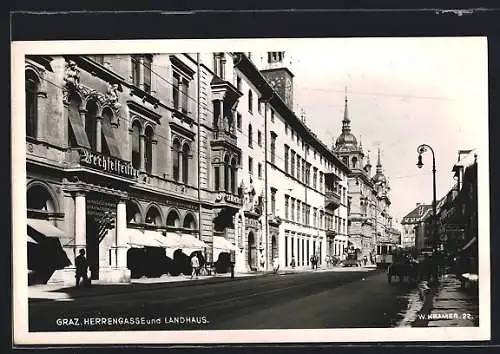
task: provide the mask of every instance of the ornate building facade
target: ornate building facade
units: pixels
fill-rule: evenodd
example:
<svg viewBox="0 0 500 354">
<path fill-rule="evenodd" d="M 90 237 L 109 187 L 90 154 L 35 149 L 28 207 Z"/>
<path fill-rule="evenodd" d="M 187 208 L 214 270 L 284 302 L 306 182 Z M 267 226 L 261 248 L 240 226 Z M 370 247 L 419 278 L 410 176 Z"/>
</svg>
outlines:
<svg viewBox="0 0 500 354">
<path fill-rule="evenodd" d="M 358 257 L 365 257 L 374 262 L 375 255 L 387 253 L 396 246 L 394 234 L 392 230 L 392 218 L 390 214 L 390 187 L 387 179 L 383 172 L 379 148 L 378 152 L 376 170 L 372 176 L 372 167 L 369 155 L 365 155 L 361 144 L 351 131 L 351 122 L 348 111 L 347 95 L 345 99 L 344 117 L 342 121 L 342 131 L 332 147 L 332 151 L 350 170 L 348 177 L 349 215 L 348 226 L 349 243 L 353 248 L 358 250 Z"/>
</svg>

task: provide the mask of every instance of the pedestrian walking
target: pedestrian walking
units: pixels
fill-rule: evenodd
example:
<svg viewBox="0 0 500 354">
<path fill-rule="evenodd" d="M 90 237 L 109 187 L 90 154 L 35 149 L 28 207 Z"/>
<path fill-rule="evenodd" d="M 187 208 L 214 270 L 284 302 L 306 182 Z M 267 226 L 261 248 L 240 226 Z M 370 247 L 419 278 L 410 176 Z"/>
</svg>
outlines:
<svg viewBox="0 0 500 354">
<path fill-rule="evenodd" d="M 363 259 L 364 265 L 365 267 L 367 265 L 368 259 L 366 255 L 365 255 Z"/>
<path fill-rule="evenodd" d="M 88 287 L 89 283 L 88 274 L 87 275 L 88 269 L 88 262 L 86 256 L 85 258 L 85 253 L 86 253 L 84 249 L 80 249 L 79 254 L 75 259 L 75 264 L 76 272 L 75 276 L 76 280 L 76 287 L 78 288 L 80 285 L 80 280 L 83 280 L 83 285 Z"/>
<path fill-rule="evenodd" d="M 191 258 L 191 262 L 192 270 L 191 279 L 193 279 L 194 275 L 196 278 L 199 274 L 199 267 L 200 265 L 199 260 L 196 254 Z"/>
<path fill-rule="evenodd" d="M 293 256 L 290 263 L 290 266 L 293 268 L 295 268 L 296 264 L 295 259 Z"/>
<path fill-rule="evenodd" d="M 279 267 L 279 262 L 278 257 L 275 257 L 273 260 L 273 271 L 276 275 L 278 273 Z"/>
<path fill-rule="evenodd" d="M 315 265 L 314 267 L 315 256 L 313 254 L 310 259 L 312 269 L 314 270 Z"/>
</svg>

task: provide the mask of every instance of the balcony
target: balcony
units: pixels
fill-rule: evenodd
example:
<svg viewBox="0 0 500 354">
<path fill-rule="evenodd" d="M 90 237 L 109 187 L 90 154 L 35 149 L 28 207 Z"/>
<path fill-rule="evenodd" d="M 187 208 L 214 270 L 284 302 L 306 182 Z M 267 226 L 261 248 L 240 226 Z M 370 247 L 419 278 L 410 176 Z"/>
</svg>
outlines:
<svg viewBox="0 0 500 354">
<path fill-rule="evenodd" d="M 338 234 L 336 230 L 332 229 L 327 229 L 326 232 L 326 236 L 330 238 L 336 238 L 334 237 Z"/>
<path fill-rule="evenodd" d="M 236 135 L 226 130 L 216 130 L 213 135 L 213 139 L 211 142 L 211 146 L 214 147 L 225 147 L 240 150 L 237 145 L 237 139 Z"/>
<path fill-rule="evenodd" d="M 190 198 L 197 199 L 198 195 L 197 189 L 179 182 L 177 182 L 156 176 L 143 173 L 142 172 L 139 179 L 139 183 L 148 189 L 151 189 L 156 191 L 160 190 L 168 192 L 173 192 L 181 196 L 186 196 Z"/>
<path fill-rule="evenodd" d="M 341 200 L 340 195 L 336 192 L 331 190 L 327 190 L 325 193 L 325 208 L 332 210 L 334 210 L 341 206 Z"/>
</svg>

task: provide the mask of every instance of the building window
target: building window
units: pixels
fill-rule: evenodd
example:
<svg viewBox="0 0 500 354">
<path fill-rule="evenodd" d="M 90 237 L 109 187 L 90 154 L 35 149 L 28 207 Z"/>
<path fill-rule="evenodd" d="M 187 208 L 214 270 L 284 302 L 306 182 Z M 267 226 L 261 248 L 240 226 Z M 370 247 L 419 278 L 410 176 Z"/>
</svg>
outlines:
<svg viewBox="0 0 500 354">
<path fill-rule="evenodd" d="M 214 185 L 215 191 L 219 191 L 220 189 L 220 170 L 219 166 L 215 166 L 214 169 Z"/>
<path fill-rule="evenodd" d="M 289 214 L 289 209 L 288 211 L 289 205 L 289 196 L 287 195 L 285 195 L 285 209 L 284 216 L 286 220 L 288 220 Z"/>
<path fill-rule="evenodd" d="M 238 164 L 236 159 L 234 157 L 231 162 L 231 191 L 234 195 L 236 193 L 237 189 L 237 166 Z"/>
<path fill-rule="evenodd" d="M 284 147 L 284 163 L 285 173 L 288 173 L 289 167 L 289 146 L 285 144 Z"/>
<path fill-rule="evenodd" d="M 323 189 L 323 173 L 321 172 L 319 172 L 319 189 L 322 193 Z"/>
<path fill-rule="evenodd" d="M 262 102 L 260 98 L 258 100 L 258 113 L 261 114 L 262 112 Z"/>
<path fill-rule="evenodd" d="M 132 81 L 134 85 L 142 89 L 147 93 L 151 93 L 151 73 L 152 57 L 149 55 L 132 55 L 131 59 L 132 63 Z"/>
<path fill-rule="evenodd" d="M 307 220 L 306 216 L 307 212 L 307 207 L 305 203 L 302 203 L 302 222 L 305 224 L 307 224 Z"/>
<path fill-rule="evenodd" d="M 242 83 L 241 78 L 240 76 L 236 76 L 236 86 L 239 91 L 241 91 L 241 81 Z"/>
<path fill-rule="evenodd" d="M 292 197 L 291 202 L 291 208 L 290 217 L 291 221 L 294 221 L 295 217 L 295 201 Z"/>
<path fill-rule="evenodd" d="M 141 165 L 140 139 L 140 132 L 141 128 L 138 122 L 136 121 L 135 121 L 132 126 L 132 164 L 135 169 L 140 169 Z"/>
<path fill-rule="evenodd" d="M 214 70 L 215 74 L 221 78 L 223 81 L 225 78 L 225 65 L 226 61 L 224 52 L 219 52 L 221 53 L 215 53 L 213 54 L 214 58 Z"/>
<path fill-rule="evenodd" d="M 252 126 L 253 125 L 249 124 L 248 129 L 248 145 L 251 149 L 253 146 L 253 135 Z"/>
<path fill-rule="evenodd" d="M 258 130 L 257 135 L 258 144 L 261 148 L 262 144 L 262 135 L 260 130 Z"/>
<path fill-rule="evenodd" d="M 251 90 L 249 90 L 248 93 L 248 110 L 252 115 L 253 111 L 253 94 Z"/>
<path fill-rule="evenodd" d="M 297 155 L 297 160 L 296 158 L 297 166 L 297 173 L 296 178 L 299 179 L 301 178 L 301 173 L 300 164 L 301 160 L 300 156 Z M 302 176 L 303 178 L 303 173 Z"/>
<path fill-rule="evenodd" d="M 181 150 L 179 140 L 175 139 L 173 144 L 172 151 L 172 161 L 173 179 L 178 182 L 180 177 L 180 166 Z"/>
<path fill-rule="evenodd" d="M 300 223 L 300 219 L 301 213 L 300 209 L 301 203 L 298 199 L 297 202 L 297 210 L 296 221 Z"/>
<path fill-rule="evenodd" d="M 273 216 L 276 214 L 276 192 L 277 190 L 275 188 L 271 187 L 271 212 Z"/>
<path fill-rule="evenodd" d="M 249 174 L 253 174 L 253 159 L 254 158 L 250 157 L 248 159 L 248 166 Z"/>
<path fill-rule="evenodd" d="M 258 163 L 258 178 L 261 179 L 262 179 L 262 164 L 260 163 Z"/>
<path fill-rule="evenodd" d="M 189 82 L 186 78 L 181 76 L 178 72 L 174 71 L 173 74 L 173 89 L 172 93 L 173 105 L 176 110 L 179 110 L 186 114 L 188 113 L 188 98 Z"/>
<path fill-rule="evenodd" d="M 184 184 L 188 184 L 189 182 L 190 160 L 190 148 L 189 146 L 186 142 L 183 147 L 182 154 L 182 179 Z"/>
<path fill-rule="evenodd" d="M 230 168 L 229 163 L 229 157 L 226 155 L 224 158 L 224 168 L 223 166 L 224 172 L 224 191 L 229 191 L 229 187 L 230 183 L 229 178 L 230 173 L 229 168 Z"/>
<path fill-rule="evenodd" d="M 145 131 L 145 152 L 144 156 L 145 160 L 145 166 L 146 172 L 150 174 L 152 173 L 153 157 L 153 137 L 154 133 L 152 128 L 151 127 L 147 127 Z"/>
<path fill-rule="evenodd" d="M 275 123 L 274 122 L 274 110 L 272 109 L 270 109 L 270 116 L 271 122 Z"/>
<path fill-rule="evenodd" d="M 37 99 L 39 88 L 39 81 L 36 75 L 31 71 L 26 71 L 25 76 L 26 111 L 26 134 L 27 136 L 36 138 L 37 128 L 37 122 L 38 118 L 37 109 L 38 111 Z"/>
<path fill-rule="evenodd" d="M 316 227 L 318 226 L 317 221 L 317 208 L 314 208 L 313 211 L 313 226 Z"/>
<path fill-rule="evenodd" d="M 276 144 L 276 139 L 277 135 L 273 132 L 271 132 L 271 138 L 270 149 L 271 159 L 271 163 L 275 164 L 275 160 Z"/>
<path fill-rule="evenodd" d="M 96 102 L 92 100 L 87 102 L 85 116 L 85 131 L 89 141 L 90 146 L 92 150 L 97 151 L 97 134 L 99 134 L 102 132 L 97 132 L 97 126 L 96 122 L 98 118 L 96 117 L 97 115 L 98 107 Z"/>
<path fill-rule="evenodd" d="M 150 94 L 151 92 L 151 74 L 152 58 L 149 56 L 144 56 L 143 59 L 144 70 L 144 81 L 143 85 L 144 87 L 144 91 Z"/>
<path fill-rule="evenodd" d="M 290 169 L 290 173 L 292 177 L 294 177 L 295 165 L 295 153 L 292 149 L 291 154 Z"/>
<path fill-rule="evenodd" d="M 318 170 L 315 166 L 313 169 L 313 188 L 316 188 L 317 186 L 317 176 Z"/>
<path fill-rule="evenodd" d="M 288 125 L 285 121 L 284 125 L 285 123 L 285 134 L 288 135 Z"/>
<path fill-rule="evenodd" d="M 294 138 L 294 132 L 295 131 L 291 130 L 291 135 L 292 143 L 295 139 Z"/>
<path fill-rule="evenodd" d="M 242 117 L 241 113 L 237 112 L 237 128 L 240 132 L 242 129 Z"/>
</svg>

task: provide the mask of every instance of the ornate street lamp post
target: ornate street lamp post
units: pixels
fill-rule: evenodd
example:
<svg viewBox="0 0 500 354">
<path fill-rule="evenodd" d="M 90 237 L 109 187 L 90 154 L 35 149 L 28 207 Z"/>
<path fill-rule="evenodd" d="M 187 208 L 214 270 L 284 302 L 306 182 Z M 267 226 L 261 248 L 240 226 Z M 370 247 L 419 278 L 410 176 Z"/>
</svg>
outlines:
<svg viewBox="0 0 500 354">
<path fill-rule="evenodd" d="M 422 144 L 417 147 L 418 156 L 418 160 L 417 164 L 418 168 L 422 168 L 423 164 L 422 159 L 422 154 L 428 150 L 430 150 L 432 154 L 432 162 L 433 184 L 433 224 L 433 253 L 435 253 L 437 244 L 437 228 L 436 205 L 436 177 L 435 156 L 434 151 L 431 146 L 426 144 Z"/>
</svg>

